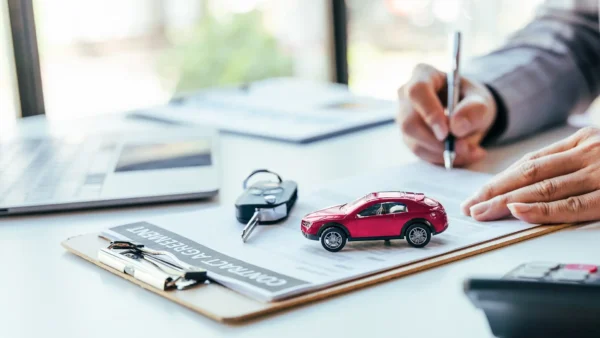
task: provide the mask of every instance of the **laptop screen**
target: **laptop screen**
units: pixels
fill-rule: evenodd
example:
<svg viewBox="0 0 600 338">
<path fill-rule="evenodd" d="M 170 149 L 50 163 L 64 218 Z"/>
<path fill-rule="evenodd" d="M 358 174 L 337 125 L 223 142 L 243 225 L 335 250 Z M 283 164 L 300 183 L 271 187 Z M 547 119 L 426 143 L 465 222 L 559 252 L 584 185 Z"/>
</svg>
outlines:
<svg viewBox="0 0 600 338">
<path fill-rule="evenodd" d="M 210 166 L 212 162 L 210 142 L 207 138 L 206 140 L 199 140 L 167 143 L 141 144 L 128 144 L 124 145 L 116 165 L 115 172 L 124 172 L 148 170 L 156 170 L 203 166 Z"/>
</svg>

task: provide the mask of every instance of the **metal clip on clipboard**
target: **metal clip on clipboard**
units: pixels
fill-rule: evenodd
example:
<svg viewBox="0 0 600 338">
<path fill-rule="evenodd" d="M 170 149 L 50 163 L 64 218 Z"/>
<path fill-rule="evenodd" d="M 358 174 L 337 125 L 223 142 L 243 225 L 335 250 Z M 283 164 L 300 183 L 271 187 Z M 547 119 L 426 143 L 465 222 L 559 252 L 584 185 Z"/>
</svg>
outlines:
<svg viewBox="0 0 600 338">
<path fill-rule="evenodd" d="M 148 248 L 143 245 L 125 241 L 114 241 L 106 248 L 101 248 L 98 253 L 98 258 L 100 262 L 131 276 L 138 280 L 161 290 L 177 289 L 182 290 L 207 280 L 207 271 L 201 268 L 196 267 L 183 262 L 170 252 L 154 250 Z"/>
</svg>

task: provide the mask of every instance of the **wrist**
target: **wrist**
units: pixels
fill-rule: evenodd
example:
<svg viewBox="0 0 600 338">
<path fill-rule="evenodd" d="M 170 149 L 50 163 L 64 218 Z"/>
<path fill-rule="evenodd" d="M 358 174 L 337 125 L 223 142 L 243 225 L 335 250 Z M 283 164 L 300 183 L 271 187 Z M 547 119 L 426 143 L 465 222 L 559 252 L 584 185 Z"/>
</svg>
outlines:
<svg viewBox="0 0 600 338">
<path fill-rule="evenodd" d="M 497 92 L 491 85 L 485 84 L 486 89 L 488 90 L 491 96 L 491 102 L 490 104 L 494 114 L 494 119 L 490 127 L 481 142 L 482 145 L 490 145 L 495 143 L 505 131 L 507 126 L 507 110 L 505 105 L 502 99 Z"/>
</svg>

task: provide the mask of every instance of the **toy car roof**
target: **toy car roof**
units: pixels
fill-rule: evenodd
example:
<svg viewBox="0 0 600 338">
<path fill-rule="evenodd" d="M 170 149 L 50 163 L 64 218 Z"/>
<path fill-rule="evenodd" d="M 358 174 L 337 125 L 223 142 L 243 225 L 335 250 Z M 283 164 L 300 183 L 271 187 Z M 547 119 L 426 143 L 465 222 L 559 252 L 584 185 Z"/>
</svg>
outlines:
<svg viewBox="0 0 600 338">
<path fill-rule="evenodd" d="M 389 199 L 404 198 L 411 199 L 417 201 L 422 201 L 425 197 L 424 193 L 419 193 L 399 191 L 383 191 L 381 192 L 376 192 L 372 193 L 367 196 L 367 200 L 378 199 Z"/>
</svg>

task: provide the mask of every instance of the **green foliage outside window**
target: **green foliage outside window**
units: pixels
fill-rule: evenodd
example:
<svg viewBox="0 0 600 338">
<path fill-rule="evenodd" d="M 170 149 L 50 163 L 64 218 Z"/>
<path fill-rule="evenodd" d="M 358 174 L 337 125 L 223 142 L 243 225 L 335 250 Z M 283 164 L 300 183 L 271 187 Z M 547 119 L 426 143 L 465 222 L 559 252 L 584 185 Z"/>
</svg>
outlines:
<svg viewBox="0 0 600 338">
<path fill-rule="evenodd" d="M 293 75 L 293 64 L 290 56 L 284 53 L 275 38 L 263 26 L 261 13 L 257 11 L 252 11 L 247 13 L 232 15 L 231 20 L 220 21 L 209 15 L 204 16 L 199 25 L 188 37 L 177 43 L 162 56 L 159 62 L 159 69 L 166 78 L 177 78 L 175 92 L 183 92 L 208 87 L 245 83 L 272 77 Z"/>
</svg>

